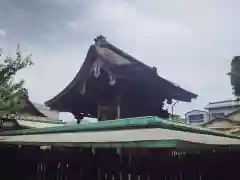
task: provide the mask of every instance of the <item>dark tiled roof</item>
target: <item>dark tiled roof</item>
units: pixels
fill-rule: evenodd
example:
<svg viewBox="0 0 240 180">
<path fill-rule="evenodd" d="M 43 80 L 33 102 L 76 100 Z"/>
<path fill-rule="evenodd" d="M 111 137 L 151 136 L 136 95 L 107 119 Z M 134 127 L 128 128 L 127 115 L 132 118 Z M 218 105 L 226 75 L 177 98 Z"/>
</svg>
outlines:
<svg viewBox="0 0 240 180">
<path fill-rule="evenodd" d="M 142 87 L 143 87 L 153 94 L 160 94 L 170 99 L 174 99 L 182 101 L 190 102 L 192 98 L 196 98 L 197 95 L 183 89 L 177 85 L 157 75 L 155 68 L 150 67 L 139 61 L 134 58 L 118 48 L 107 42 L 104 37 L 100 36 L 95 40 L 95 44 L 90 47 L 85 60 L 81 68 L 78 73 L 70 84 L 61 92 L 53 98 L 45 103 L 46 105 L 51 107 L 56 106 L 57 103 L 74 88 L 82 89 L 83 84 L 85 80 L 84 79 L 91 69 L 93 69 L 94 62 L 96 66 L 100 66 L 110 74 L 114 76 L 117 79 L 123 79 L 131 84 L 137 84 Z"/>
</svg>

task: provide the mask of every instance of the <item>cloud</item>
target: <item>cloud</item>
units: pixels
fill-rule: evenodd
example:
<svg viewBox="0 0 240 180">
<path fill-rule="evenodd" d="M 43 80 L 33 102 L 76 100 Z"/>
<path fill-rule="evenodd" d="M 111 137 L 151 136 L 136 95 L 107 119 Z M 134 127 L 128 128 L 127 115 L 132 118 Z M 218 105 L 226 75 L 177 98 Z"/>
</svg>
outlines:
<svg viewBox="0 0 240 180">
<path fill-rule="evenodd" d="M 0 29 L 0 37 L 5 37 L 6 35 L 6 31 L 2 29 Z"/>
</svg>

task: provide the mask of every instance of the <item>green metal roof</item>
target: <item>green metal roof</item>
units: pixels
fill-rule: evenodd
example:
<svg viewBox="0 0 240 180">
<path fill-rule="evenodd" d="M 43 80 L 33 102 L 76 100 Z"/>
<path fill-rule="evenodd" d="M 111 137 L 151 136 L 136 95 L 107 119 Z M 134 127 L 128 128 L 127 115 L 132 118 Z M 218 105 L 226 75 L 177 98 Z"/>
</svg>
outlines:
<svg viewBox="0 0 240 180">
<path fill-rule="evenodd" d="M 159 128 L 186 132 L 202 134 L 233 138 L 240 139 L 240 137 L 230 134 L 223 133 L 218 131 L 211 130 L 199 127 L 195 127 L 181 123 L 179 123 L 169 120 L 167 120 L 155 117 L 141 117 L 139 118 L 120 119 L 116 120 L 105 121 L 94 123 L 84 124 L 68 125 L 59 127 L 41 128 L 27 129 L 21 130 L 17 130 L 6 132 L 2 132 L 1 131 L 0 136 L 14 136 L 19 135 L 42 134 L 64 133 L 79 132 L 88 132 L 98 131 L 119 130 L 130 129 L 153 128 Z"/>
</svg>

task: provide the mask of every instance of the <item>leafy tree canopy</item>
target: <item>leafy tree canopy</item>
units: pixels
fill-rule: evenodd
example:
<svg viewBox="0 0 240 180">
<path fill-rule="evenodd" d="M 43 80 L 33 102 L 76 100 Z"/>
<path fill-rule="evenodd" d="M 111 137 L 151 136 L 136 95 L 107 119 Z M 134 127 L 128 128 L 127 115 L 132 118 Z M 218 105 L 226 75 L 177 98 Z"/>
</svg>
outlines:
<svg viewBox="0 0 240 180">
<path fill-rule="evenodd" d="M 14 78 L 17 72 L 30 66 L 33 64 L 30 58 L 30 56 L 23 57 L 21 53 L 18 45 L 16 52 L 16 56 L 15 57 L 5 56 L 3 55 L 3 51 L 4 50 L 0 49 L 0 99 L 0 117 L 9 117 L 9 115 L 16 115 L 18 111 L 22 108 L 22 106 L 21 102 L 24 96 L 26 91 L 23 87 L 24 83 L 24 80 L 20 80 L 19 82 L 14 81 Z"/>
<path fill-rule="evenodd" d="M 233 93 L 239 101 L 240 99 L 240 56 L 236 56 L 232 59 L 231 66 L 231 72 L 227 74 L 230 75 L 231 79 L 231 83 L 233 91 Z"/>
</svg>

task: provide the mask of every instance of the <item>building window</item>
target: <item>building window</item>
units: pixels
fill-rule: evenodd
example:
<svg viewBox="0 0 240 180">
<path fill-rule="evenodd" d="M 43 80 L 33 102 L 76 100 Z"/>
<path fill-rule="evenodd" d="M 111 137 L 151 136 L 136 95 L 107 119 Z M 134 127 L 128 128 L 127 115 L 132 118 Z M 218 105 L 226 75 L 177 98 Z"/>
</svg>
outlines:
<svg viewBox="0 0 240 180">
<path fill-rule="evenodd" d="M 211 113 L 212 117 L 216 118 L 220 118 L 224 117 L 225 114 L 223 113 L 212 113 L 212 115 Z"/>
<path fill-rule="evenodd" d="M 189 115 L 189 122 L 192 123 L 200 123 L 204 122 L 204 114 L 196 114 L 194 115 Z"/>
</svg>

